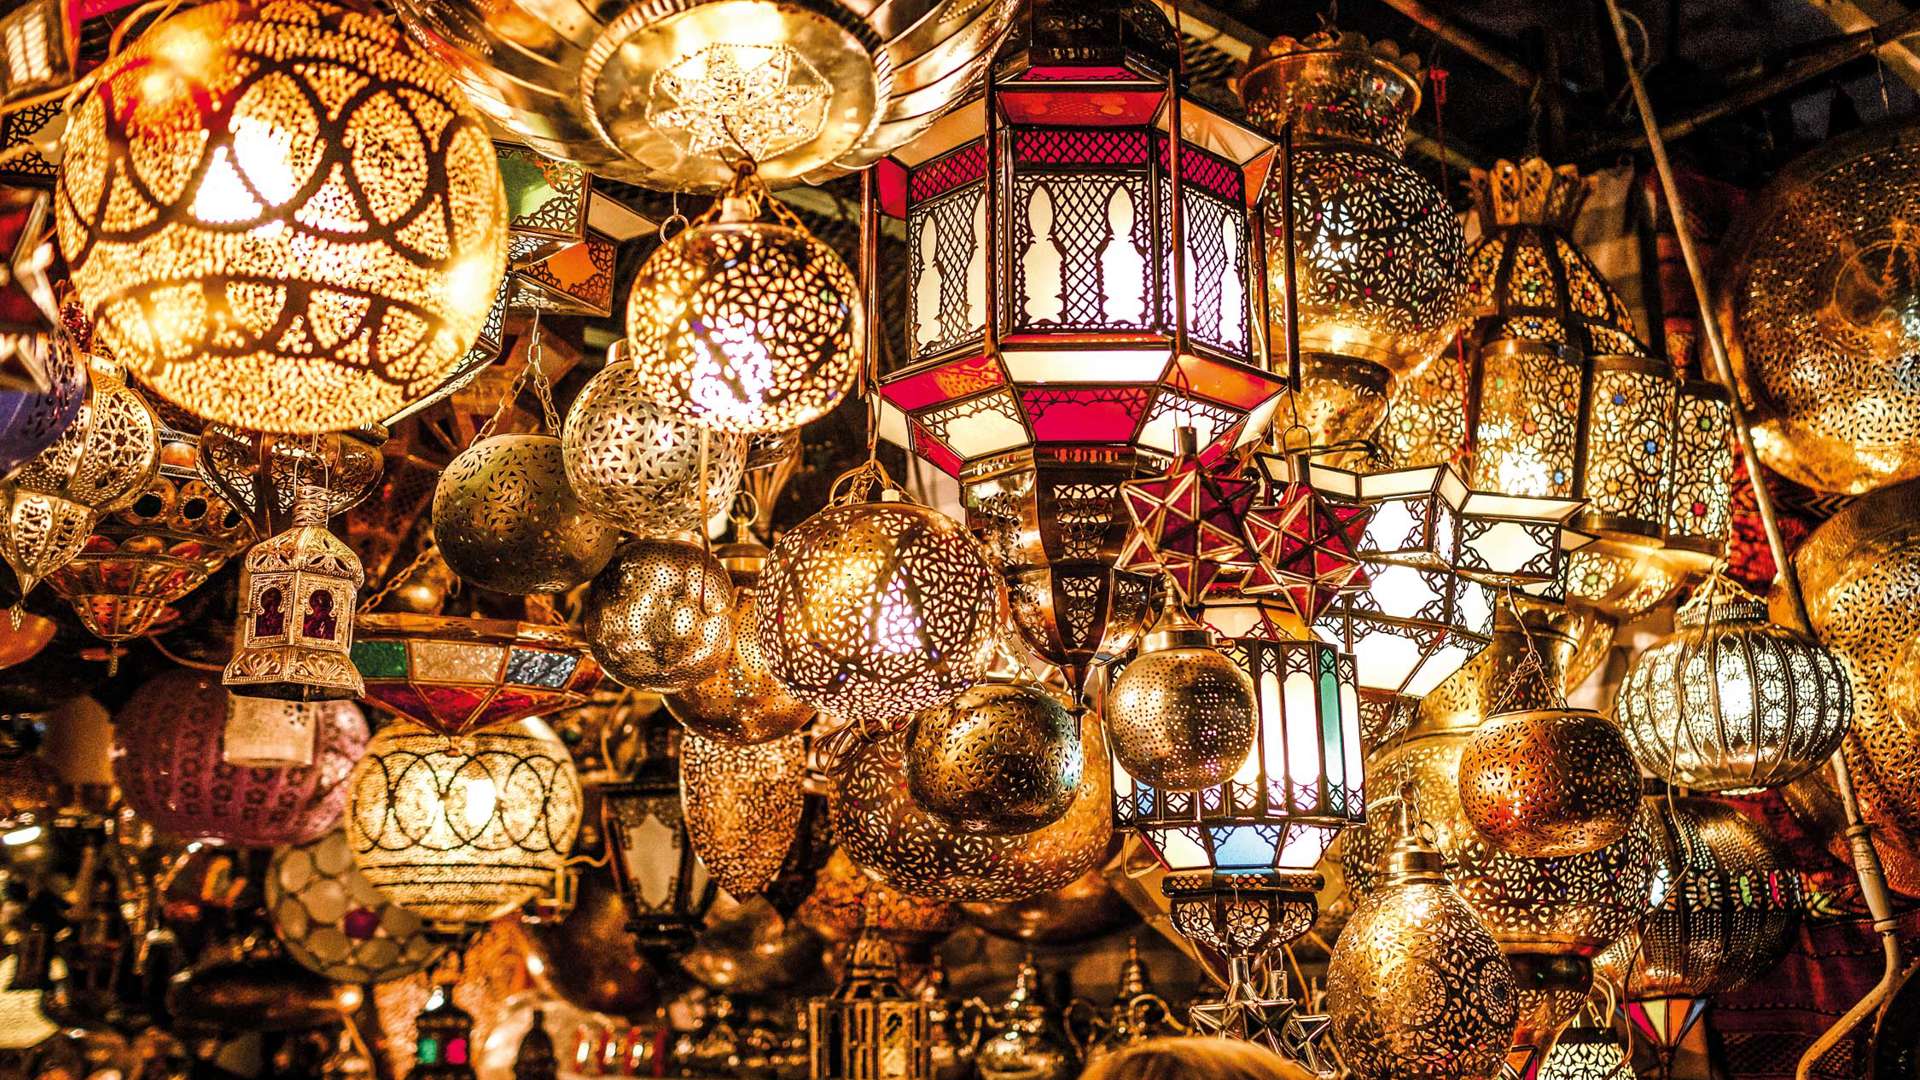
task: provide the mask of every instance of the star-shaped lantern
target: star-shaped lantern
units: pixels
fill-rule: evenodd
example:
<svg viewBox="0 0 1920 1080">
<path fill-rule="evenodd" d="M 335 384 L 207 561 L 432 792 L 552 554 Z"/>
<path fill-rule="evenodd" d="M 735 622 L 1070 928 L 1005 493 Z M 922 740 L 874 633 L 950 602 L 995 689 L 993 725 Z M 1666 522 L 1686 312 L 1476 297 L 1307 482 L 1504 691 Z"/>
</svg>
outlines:
<svg viewBox="0 0 1920 1080">
<path fill-rule="evenodd" d="M 1365 588 L 1368 580 L 1357 552 L 1366 533 L 1372 509 L 1353 491 L 1349 492 L 1340 484 L 1326 482 L 1345 473 L 1316 466 L 1296 455 L 1261 453 L 1253 458 L 1265 484 L 1266 496 L 1243 518 L 1243 532 L 1256 564 L 1240 586 L 1249 596 L 1276 595 L 1285 597 L 1303 625 L 1311 625 L 1336 597 Z"/>
<path fill-rule="evenodd" d="M 1120 484 L 1122 502 L 1134 525 L 1119 561 L 1120 569 L 1143 573 L 1164 572 L 1187 604 L 1195 604 L 1223 579 L 1237 579 L 1255 571 L 1258 564 L 1242 530 L 1258 493 L 1259 481 L 1239 475 L 1236 465 L 1205 465 L 1196 454 L 1193 428 L 1180 430 L 1181 450 L 1160 474 Z"/>
</svg>

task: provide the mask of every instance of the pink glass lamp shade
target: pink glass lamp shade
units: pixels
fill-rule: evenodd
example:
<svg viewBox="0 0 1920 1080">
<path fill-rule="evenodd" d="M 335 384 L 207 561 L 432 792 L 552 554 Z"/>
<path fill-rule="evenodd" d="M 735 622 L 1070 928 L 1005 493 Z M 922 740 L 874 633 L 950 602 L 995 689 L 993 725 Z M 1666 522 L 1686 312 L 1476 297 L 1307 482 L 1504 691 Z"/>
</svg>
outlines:
<svg viewBox="0 0 1920 1080">
<path fill-rule="evenodd" d="M 190 839 L 216 841 L 246 848 L 305 843 L 335 827 L 346 806 L 346 778 L 370 738 L 364 716 L 352 702 L 328 702 L 316 720 L 313 764 L 294 768 L 247 768 L 226 763 L 222 750 L 232 699 L 215 674 L 181 669 L 159 675 L 137 690 L 117 715 L 111 756 L 113 775 L 128 806 L 163 832 Z"/>
</svg>

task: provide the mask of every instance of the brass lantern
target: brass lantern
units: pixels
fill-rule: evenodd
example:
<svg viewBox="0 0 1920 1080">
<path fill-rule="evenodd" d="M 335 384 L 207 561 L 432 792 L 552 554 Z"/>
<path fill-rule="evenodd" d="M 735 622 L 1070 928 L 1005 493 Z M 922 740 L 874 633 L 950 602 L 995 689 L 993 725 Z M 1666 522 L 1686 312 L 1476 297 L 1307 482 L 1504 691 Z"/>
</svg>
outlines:
<svg viewBox="0 0 1920 1080">
<path fill-rule="evenodd" d="M 329 518 L 346 513 L 366 500 L 378 484 L 387 463 L 379 447 L 388 439 L 384 427 L 311 436 L 287 436 L 208 424 L 196 443 L 196 464 L 201 477 L 253 523 L 256 536 L 273 536 L 291 527 L 296 498 L 303 484 L 320 488 Z"/>
<path fill-rule="evenodd" d="M 719 886 L 738 899 L 761 893 L 777 874 L 802 825 L 806 755 L 805 735 L 795 734 L 748 746 L 730 744 L 687 731 L 680 737 L 680 776 L 682 809 L 690 845 Z"/>
<path fill-rule="evenodd" d="M 643 951 L 665 947 L 683 948 L 693 937 L 717 895 L 717 884 L 696 852 L 688 830 L 681 790 L 681 735 L 677 726 L 656 714 L 646 732 L 646 752 L 630 779 L 599 785 L 603 830 L 611 855 L 611 867 L 628 912 L 627 928 Z"/>
<path fill-rule="evenodd" d="M 853 956 L 844 978 L 831 996 L 810 1000 L 807 1015 L 811 1080 L 933 1080 L 929 1004 L 902 991 L 895 948 L 871 929 L 863 929 L 853 948 Z"/>
<path fill-rule="evenodd" d="M 1251 122 L 1272 133 L 1292 125 L 1294 263 L 1305 386 L 1302 413 L 1318 446 L 1369 437 L 1380 423 L 1394 379 L 1425 366 L 1451 339 L 1461 314 L 1466 244 L 1458 219 L 1437 186 L 1401 160 L 1408 122 L 1420 105 L 1421 62 L 1393 45 L 1331 30 L 1304 39 L 1277 38 L 1250 56 L 1239 87 Z M 1270 185 L 1264 205 L 1268 292 L 1281 295 L 1288 265 L 1280 194 Z M 1294 332 L 1279 309 L 1270 312 L 1271 337 L 1277 342 Z"/>
<path fill-rule="evenodd" d="M 71 112 L 55 205 L 61 249 L 101 342 L 162 397 L 207 420 L 257 430 L 315 434 L 371 425 L 432 388 L 475 342 L 505 270 L 506 199 L 487 130 L 446 71 L 411 45 L 391 19 L 328 0 L 272 4 L 224 3 L 192 8 L 151 29 L 109 61 Z M 338 98 L 348 83 L 365 92 Z M 128 179 L 165 174 L 165 183 Z"/>
<path fill-rule="evenodd" d="M 226 666 L 221 681 L 240 695 L 299 700 L 327 700 L 360 696 L 365 687 L 351 657 L 357 593 L 365 574 L 354 552 L 327 529 L 324 496 L 309 486 L 297 498 L 292 528 L 255 545 L 246 555 L 240 586 L 241 606 L 233 657 Z"/>
<path fill-rule="evenodd" d="M 970 526 L 981 533 L 1007 583 L 1014 617 L 1028 648 L 1064 669 L 1077 692 L 1094 664 L 1125 654 L 1149 616 L 1146 578 L 1114 568 L 1128 529 L 1118 487 L 1177 449 L 1176 429 L 1194 427 L 1199 455 L 1208 461 L 1263 434 L 1283 384 L 1267 372 L 1253 327 L 1266 310 L 1248 213 L 1272 157 L 1268 140 L 1177 92 L 1171 27 L 1149 4 L 1041 2 L 1035 5 L 1028 35 L 997 68 L 983 98 L 959 109 L 877 169 L 881 209 L 906 224 L 907 339 L 901 365 L 883 375 L 881 434 L 961 481 Z"/>
<path fill-rule="evenodd" d="M 714 553 L 731 577 L 735 591 L 730 657 L 719 671 L 688 688 L 666 695 L 665 706 L 688 730 L 716 741 L 738 745 L 757 744 L 795 734 L 817 715 L 813 707 L 793 696 L 770 670 L 760 639 L 760 605 L 756 590 L 771 551 L 751 539 L 745 522 L 735 519 L 736 542 L 719 546 Z"/>
<path fill-rule="evenodd" d="M 601 682 L 601 669 L 578 634 L 566 625 L 400 612 L 359 615 L 351 657 L 364 682 L 363 698 L 422 726 L 452 737 L 582 705 Z"/>
<path fill-rule="evenodd" d="M 1614 708 L 1640 767 L 1668 782 L 1705 792 L 1745 791 L 1785 784 L 1820 767 L 1843 740 L 1852 715 L 1852 687 L 1835 655 L 1809 635 L 1767 621 L 1764 604 L 1736 584 L 1715 579 L 1678 611 L 1676 632 L 1635 656 L 1618 689 Z"/>
<path fill-rule="evenodd" d="M 1537 1074 L 1537 1080 L 1635 1080 L 1635 1074 L 1623 1044 L 1611 1026 L 1600 1021 L 1590 1004 L 1580 1017 L 1557 1036 L 1552 1047 L 1542 1061 Z"/>
<path fill-rule="evenodd" d="M 432 508 L 434 542 L 448 566 L 463 579 L 480 587 L 511 594 L 566 592 L 592 579 L 611 559 L 621 536 L 618 529 L 594 514 L 575 495 L 564 469 L 561 439 L 552 434 L 504 434 L 487 437 L 466 448 L 448 464 L 437 483 Z"/>
</svg>

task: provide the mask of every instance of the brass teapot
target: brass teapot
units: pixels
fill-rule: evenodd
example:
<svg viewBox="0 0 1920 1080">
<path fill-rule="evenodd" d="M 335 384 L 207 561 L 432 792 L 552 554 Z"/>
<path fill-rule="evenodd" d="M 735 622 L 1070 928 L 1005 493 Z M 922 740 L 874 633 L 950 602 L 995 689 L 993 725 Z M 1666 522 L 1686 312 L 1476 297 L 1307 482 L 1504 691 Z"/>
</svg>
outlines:
<svg viewBox="0 0 1920 1080">
<path fill-rule="evenodd" d="M 1057 1011 L 1046 998 L 1032 954 L 1028 953 L 1018 969 L 1015 986 L 1007 1000 L 997 1008 L 987 1007 L 977 1001 L 969 1002 L 972 1031 L 973 1062 L 980 1080 L 1071 1080 L 1079 1075 L 1080 1061 Z"/>
<path fill-rule="evenodd" d="M 1085 1065 L 1090 1065 L 1103 1056 L 1137 1042 L 1156 1037 L 1188 1034 L 1188 1028 L 1176 1019 L 1172 1007 L 1154 991 L 1150 973 L 1139 955 L 1137 938 L 1129 937 L 1127 954 L 1115 994 L 1103 1012 L 1095 1003 L 1083 998 L 1074 999 L 1063 1014 L 1063 1027 Z"/>
</svg>

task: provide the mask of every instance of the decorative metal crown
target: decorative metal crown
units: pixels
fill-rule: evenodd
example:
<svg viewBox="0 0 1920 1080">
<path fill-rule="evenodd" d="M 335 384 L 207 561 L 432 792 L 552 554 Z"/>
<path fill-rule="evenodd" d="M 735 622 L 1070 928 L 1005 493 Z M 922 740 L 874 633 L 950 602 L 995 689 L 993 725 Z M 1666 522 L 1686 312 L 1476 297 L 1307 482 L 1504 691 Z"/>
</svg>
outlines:
<svg viewBox="0 0 1920 1080">
<path fill-rule="evenodd" d="M 1474 201 L 1484 227 L 1530 225 L 1571 232 L 1579 212 L 1592 189 L 1592 180 L 1570 165 L 1554 166 L 1534 156 L 1518 164 L 1503 159 L 1496 162 L 1491 170 L 1473 169 L 1470 174 Z"/>
</svg>

